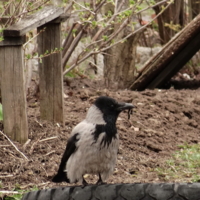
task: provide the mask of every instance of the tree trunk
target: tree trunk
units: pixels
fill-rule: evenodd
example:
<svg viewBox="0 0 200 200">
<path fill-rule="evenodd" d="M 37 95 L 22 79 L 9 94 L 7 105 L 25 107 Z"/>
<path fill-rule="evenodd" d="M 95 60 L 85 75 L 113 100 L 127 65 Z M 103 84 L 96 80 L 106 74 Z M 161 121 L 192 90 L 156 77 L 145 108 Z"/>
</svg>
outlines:
<svg viewBox="0 0 200 200">
<path fill-rule="evenodd" d="M 134 80 L 135 63 L 136 53 L 136 47 L 138 39 L 140 34 L 139 33 L 137 34 L 132 36 L 126 41 L 127 42 L 121 43 L 113 47 L 106 52 L 107 54 L 104 58 L 104 73 L 105 83 L 107 87 L 112 88 L 123 89 L 127 88 L 131 85 Z"/>
<path fill-rule="evenodd" d="M 185 21 L 184 6 L 184 0 L 180 0 L 178 1 L 174 1 L 174 3 L 172 4 L 159 16 L 157 20 L 158 20 L 159 32 L 162 44 L 166 44 L 183 26 Z M 154 8 L 154 9 L 157 15 L 162 9 L 163 4 L 162 6 L 158 6 Z"/>
<path fill-rule="evenodd" d="M 121 89 L 129 88 L 134 79 L 135 64 L 136 52 L 136 45 L 138 41 L 140 34 L 141 33 L 138 33 L 128 38 L 125 42 L 117 44 L 108 50 L 107 50 L 105 55 L 104 58 L 104 77 L 106 86 L 110 88 Z M 129 30 L 128 26 L 114 39 L 119 40 L 124 37 L 132 31 L 133 30 Z M 122 9 L 122 10 L 126 9 L 129 5 L 129 1 L 126 0 Z M 119 25 L 116 24 L 114 28 L 115 29 L 117 29 Z"/>
</svg>

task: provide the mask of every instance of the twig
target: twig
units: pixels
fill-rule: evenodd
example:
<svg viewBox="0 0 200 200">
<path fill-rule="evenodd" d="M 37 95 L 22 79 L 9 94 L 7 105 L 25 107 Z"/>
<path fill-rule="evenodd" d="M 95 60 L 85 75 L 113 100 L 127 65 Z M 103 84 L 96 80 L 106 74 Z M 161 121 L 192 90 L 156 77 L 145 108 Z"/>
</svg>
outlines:
<svg viewBox="0 0 200 200">
<path fill-rule="evenodd" d="M 19 17 L 25 14 L 29 13 L 38 9 L 42 6 L 49 2 L 51 0 L 48 0 L 44 1 L 44 2 L 40 4 L 36 7 L 30 10 L 25 11 L 17 15 L 16 17 Z"/>
<path fill-rule="evenodd" d="M 23 150 L 25 150 L 27 146 L 31 141 L 31 139 L 28 139 L 24 145 L 23 146 Z"/>
<path fill-rule="evenodd" d="M 11 144 L 16 150 L 16 151 L 22 155 L 25 159 L 29 161 L 29 159 L 22 153 L 10 139 L 1 131 L 0 132 Z"/>
<path fill-rule="evenodd" d="M 14 155 L 13 151 L 10 150 L 6 148 L 2 149 L 5 151 L 3 152 L 6 152 L 15 159 L 21 159 L 21 157 L 20 157 L 17 155 L 18 156 Z"/>
<path fill-rule="evenodd" d="M 46 175 L 47 178 L 48 176 L 48 175 L 46 170 L 41 164 L 41 167 L 44 171 Z"/>
<path fill-rule="evenodd" d="M 68 61 L 74 49 L 75 49 L 82 37 L 85 32 L 90 24 L 91 23 L 88 23 L 84 22 L 84 25 L 80 24 L 77 30 L 77 34 L 74 40 L 73 41 L 73 37 L 71 37 L 72 33 L 73 32 L 68 33 L 71 35 L 69 37 L 70 39 L 71 40 L 66 42 L 70 44 L 69 45 L 65 45 L 66 47 L 69 46 L 69 49 L 65 49 L 63 55 L 64 55 L 62 61 L 63 67 L 64 69 L 64 67 Z M 103 6 L 106 1 L 106 0 L 102 1 L 99 2 L 101 3 L 99 3 L 94 11 L 94 12 L 96 16 L 97 11 Z M 90 11 L 89 14 L 85 16 L 86 19 L 90 17 L 91 13 Z M 93 18 L 95 17 L 93 14 Z M 72 28 L 71 30 L 73 30 Z"/>
<path fill-rule="evenodd" d="M 19 188 L 23 189 L 29 188 L 36 185 L 35 184 L 35 183 L 28 183 L 30 184 L 23 185 Z M 49 182 L 41 183 L 37 184 L 38 188 L 40 186 L 44 186 L 49 184 L 52 182 L 47 181 Z"/>
<path fill-rule="evenodd" d="M 19 192 L 17 191 L 1 191 L 0 189 L 0 193 L 5 194 L 19 194 Z"/>
<path fill-rule="evenodd" d="M 52 154 L 56 152 L 54 149 L 53 151 L 49 152 L 46 154 L 44 155 L 46 156 L 50 156 L 48 155 Z"/>
<path fill-rule="evenodd" d="M 73 2 L 81 7 L 94 15 L 95 15 L 95 13 L 91 11 L 91 10 L 80 4 L 74 0 L 73 1 Z"/>
<path fill-rule="evenodd" d="M 60 53 L 62 50 L 63 49 L 55 49 L 53 50 L 49 53 L 45 53 L 44 55 L 36 56 L 38 57 L 33 57 L 33 56 L 29 58 L 27 58 L 24 60 L 36 59 L 40 61 L 44 58 L 54 54 Z"/>
<path fill-rule="evenodd" d="M 96 7 L 94 11 L 95 13 L 105 4 L 107 0 L 102 0 L 104 1 L 100 1 L 100 2 Z"/>
<path fill-rule="evenodd" d="M 120 13 L 114 13 L 114 15 L 110 18 L 106 24 L 106 27 L 105 28 L 103 27 L 100 28 L 97 32 L 92 39 L 92 41 L 96 41 L 102 33 L 106 31 L 106 29 L 107 31 L 111 23 L 119 14 Z"/>
<path fill-rule="evenodd" d="M 61 46 L 63 46 L 63 50 L 62 54 L 65 55 L 66 52 L 69 47 L 69 44 L 72 44 L 70 43 L 69 42 L 70 37 L 71 38 L 73 38 L 73 30 L 75 27 L 77 23 L 73 23 L 71 26 L 71 27 L 67 36 L 65 40 L 64 41 L 63 45 Z"/>
<path fill-rule="evenodd" d="M 63 65 L 65 65 L 69 59 L 72 53 L 78 44 L 81 39 L 83 34 L 84 34 L 84 30 L 82 29 L 78 34 L 73 41 L 71 45 L 67 51 L 67 52 L 63 58 L 62 61 Z"/>
<path fill-rule="evenodd" d="M 148 7 L 147 7 L 137 12 L 136 14 L 138 14 L 147 10 L 150 8 L 153 8 L 160 5 L 165 3 L 169 1 L 170 0 L 165 0 L 161 1 L 151 6 L 150 4 Z M 171 3 L 170 2 L 170 4 L 171 4 Z"/>
<path fill-rule="evenodd" d="M 83 50 L 77 57 L 78 59 L 78 57 L 82 57 L 86 54 L 84 53 L 88 50 L 87 49 L 91 48 L 90 49 L 93 47 L 93 49 L 95 45 L 96 47 L 98 43 L 103 42 L 103 39 L 102 39 L 92 42 L 86 46 Z"/>
<path fill-rule="evenodd" d="M 29 154 L 32 154 L 34 150 L 35 145 L 39 142 L 39 139 L 35 141 L 32 145 L 30 149 Z"/>
<path fill-rule="evenodd" d="M 38 9 L 42 6 L 48 3 L 51 0 L 47 0 L 45 1 L 40 3 L 39 6 L 37 3 L 36 7 L 29 10 L 27 8 L 29 7 L 25 5 L 27 3 L 23 3 L 26 1 L 22 2 L 24 1 L 19 1 L 19 3 L 17 4 L 14 4 L 15 8 L 14 11 L 10 17 L 5 24 L 4 27 L 6 27 L 10 25 L 16 20 L 18 20 L 18 21 L 26 14 L 34 11 Z M 7 9 L 11 4 L 12 6 L 14 2 L 15 3 L 15 0 L 11 1 L 7 4 L 7 7 L 3 10 L 5 10 L 2 14 L 0 18 L 4 15 Z M 20 10 L 22 10 L 21 14 L 20 11 Z M 32 5 L 34 5 L 33 3 Z"/>
<path fill-rule="evenodd" d="M 114 7 L 118 8 L 116 10 L 116 13 L 119 13 L 122 8 L 123 4 L 124 6 L 125 1 L 123 0 L 124 1 L 120 1 L 122 2 L 118 5 L 119 2 L 115 2 L 118 4 Z"/>
<path fill-rule="evenodd" d="M 32 145 L 30 149 L 29 154 L 32 154 L 34 150 L 35 145 L 39 142 L 46 133 L 44 132 L 40 137 L 40 138 L 35 141 Z M 39 121 L 38 123 L 40 124 Z"/>
<path fill-rule="evenodd" d="M 164 9 L 150 21 L 146 24 L 135 31 L 129 34 L 125 37 L 113 44 L 109 46 L 102 49 L 101 50 L 101 51 L 105 51 L 109 49 L 117 44 L 122 42 L 130 37 L 135 34 L 139 32 L 151 24 L 154 20 L 158 18 L 158 16 L 159 16 L 173 3 L 169 3 L 165 8 L 166 9 Z"/>
<path fill-rule="evenodd" d="M 81 59 L 77 61 L 69 68 L 64 71 L 63 74 L 64 76 L 66 74 L 74 68 L 79 64 L 88 58 L 92 55 L 99 53 L 99 51 L 97 52 L 93 51 L 89 53 L 87 55 Z"/>
<path fill-rule="evenodd" d="M 25 43 L 23 44 L 23 48 L 30 42 L 34 39 L 41 33 L 45 31 L 46 27 L 41 30 L 31 38 Z"/>
<path fill-rule="evenodd" d="M 0 147 L 9 147 L 11 145 L 0 145 Z"/>
<path fill-rule="evenodd" d="M 122 42 L 130 37 L 135 34 L 143 30 L 148 26 L 169 7 L 172 3 L 168 0 L 164 0 L 150 7 L 154 7 L 162 4 L 166 2 L 168 2 L 168 5 L 157 15 L 149 22 L 135 31 L 133 32 L 132 32 L 125 37 L 124 37 L 116 42 L 115 43 L 103 48 L 102 47 L 109 43 L 106 42 L 100 45 L 99 49 L 92 50 L 92 51 L 85 55 L 83 54 L 86 52 L 81 52 L 77 57 L 76 61 L 67 69 L 63 72 L 63 75 L 67 74 L 70 71 L 82 62 L 91 56 L 95 54 L 97 54 L 107 50 L 116 45 Z M 109 39 L 112 39 L 123 30 L 124 26 L 127 24 L 128 20 L 125 20 L 117 31 L 110 35 L 110 36 L 107 41 L 112 41 Z M 104 28 L 100 28 L 92 39 L 92 43 L 94 44 L 96 43 L 97 45 L 97 42 L 95 42 L 97 39 L 108 27 Z M 116 13 L 111 17 L 107 23 L 107 24 L 114 20 L 117 15 L 122 12 Z M 137 14 L 141 12 L 146 10 L 146 8 L 136 13 Z M 87 46 L 92 46 L 91 44 Z M 81 56 L 81 58 L 79 57 Z M 79 59 L 80 58 L 80 61 Z"/>
<path fill-rule="evenodd" d="M 89 65 L 90 64 L 94 66 L 98 69 L 101 68 L 93 62 L 91 61 L 89 61 Z"/>
<path fill-rule="evenodd" d="M 43 127 L 43 125 L 37 120 L 34 121 L 41 127 Z"/>
<path fill-rule="evenodd" d="M 13 177 L 15 175 L 9 174 L 7 175 L 0 175 L 0 179 L 1 178 Z"/>
<path fill-rule="evenodd" d="M 71 8 L 73 4 L 73 2 L 68 3 L 68 6 L 65 7 L 64 12 L 65 13 L 67 13 Z"/>
<path fill-rule="evenodd" d="M 106 42 L 106 43 L 101 45 L 100 48 L 104 46 L 106 45 L 104 44 L 107 44 L 118 35 L 121 31 L 122 30 L 123 30 L 126 25 L 127 27 L 127 25 L 129 22 L 128 18 L 126 19 L 125 19 L 123 23 L 122 23 L 117 31 L 110 35 L 110 37 Z"/>
<path fill-rule="evenodd" d="M 40 140 L 38 141 L 41 142 L 42 142 L 55 139 L 59 137 L 55 136 L 54 136 L 52 137 L 47 138 Z"/>
</svg>

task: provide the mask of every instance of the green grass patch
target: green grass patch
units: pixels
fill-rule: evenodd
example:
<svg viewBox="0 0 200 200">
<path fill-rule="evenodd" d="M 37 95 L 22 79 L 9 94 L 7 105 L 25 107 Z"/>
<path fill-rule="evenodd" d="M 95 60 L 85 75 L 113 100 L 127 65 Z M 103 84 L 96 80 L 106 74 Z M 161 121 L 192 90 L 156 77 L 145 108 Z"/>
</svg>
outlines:
<svg viewBox="0 0 200 200">
<path fill-rule="evenodd" d="M 25 190 L 21 189 L 19 185 L 16 185 L 15 189 L 12 191 L 17 192 L 12 194 L 8 194 L 2 198 L 5 200 L 21 200 L 24 194 L 30 192 L 30 191 L 34 191 L 39 190 L 36 186 L 28 190 Z M 2 196 L 2 195 L 6 195 L 4 194 L 2 194 L 0 190 L 0 200 Z"/>
<path fill-rule="evenodd" d="M 19 194 L 14 194 L 10 196 L 6 196 L 5 199 L 6 200 L 21 200 L 23 196 L 23 193 L 17 193 Z"/>
<path fill-rule="evenodd" d="M 75 71 L 71 71 L 69 72 L 65 75 L 66 77 L 75 78 L 76 76 L 77 75 L 73 72 Z"/>
<path fill-rule="evenodd" d="M 162 166 L 155 169 L 155 170 L 158 174 L 159 178 L 164 180 L 167 181 L 171 181 L 192 182 L 200 182 L 200 145 L 196 144 L 192 145 L 185 144 L 183 145 L 179 145 L 180 150 L 173 154 L 171 159 L 167 160 Z"/>
</svg>

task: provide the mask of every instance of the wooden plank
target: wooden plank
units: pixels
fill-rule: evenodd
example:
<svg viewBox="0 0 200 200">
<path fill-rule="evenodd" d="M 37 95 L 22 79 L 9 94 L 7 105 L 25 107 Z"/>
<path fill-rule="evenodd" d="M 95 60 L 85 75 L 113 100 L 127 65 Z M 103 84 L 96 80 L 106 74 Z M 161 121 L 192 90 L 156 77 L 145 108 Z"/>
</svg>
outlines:
<svg viewBox="0 0 200 200">
<path fill-rule="evenodd" d="M 68 18 L 69 20 L 70 15 L 68 14 L 63 14 L 61 15 L 57 18 L 53 20 L 50 22 L 48 23 L 58 23 L 65 22 Z"/>
<path fill-rule="evenodd" d="M 57 122 L 64 123 L 63 110 L 63 77 L 62 73 L 63 71 L 61 61 L 61 51 L 57 53 L 51 54 L 50 56 L 44 57 L 39 65 L 39 75 L 40 79 L 39 83 L 40 89 L 40 108 L 41 118 L 52 121 Z M 61 49 L 61 37 L 60 33 L 61 28 L 60 24 L 54 23 L 55 24 L 49 23 L 45 25 L 38 28 L 38 32 L 39 31 L 46 27 L 45 31 L 38 35 L 38 49 L 39 55 L 43 55 L 46 51 L 50 52 L 56 48 Z"/>
<path fill-rule="evenodd" d="M 28 139 L 28 130 L 27 115 L 26 106 L 27 108 L 26 97 L 24 71 L 24 59 L 22 46 L 7 46 L 5 47 L 0 47 L 0 55 L 1 85 L 2 102 L 3 108 L 3 116 L 4 132 L 13 140 L 23 143 Z"/>
<path fill-rule="evenodd" d="M 25 34 L 33 29 L 43 25 L 46 23 L 51 21 L 55 19 L 60 16 L 64 12 L 63 8 L 57 7 L 50 5 L 47 6 L 35 13 L 31 15 L 27 16 L 23 19 L 15 24 L 7 28 L 3 31 L 3 35 L 6 36 L 11 36 L 13 37 L 25 35 Z"/>
<path fill-rule="evenodd" d="M 7 21 L 11 18 L 7 16 L 4 17 L 1 17 L 0 20 L 0 24 L 4 24 L 3 25 L 7 23 Z"/>
<path fill-rule="evenodd" d="M 143 69 L 130 87 L 130 89 L 135 90 L 143 90 L 148 87 L 148 86 L 162 71 L 172 60 L 176 58 L 176 57 L 183 48 L 189 44 L 193 37 L 194 38 L 200 31 L 200 13 L 196 18 L 191 21 L 186 27 L 167 43 L 159 53 L 155 55 L 152 59 L 147 62 Z"/>
<path fill-rule="evenodd" d="M 153 89 L 157 87 L 162 87 L 166 82 L 170 80 L 172 76 L 178 72 L 195 54 L 199 49 L 200 51 L 200 31 L 196 36 L 192 38 L 190 42 L 182 49 L 181 50 L 173 60 L 163 69 L 161 73 L 159 73 L 157 77 L 147 86 L 149 89 Z"/>
<path fill-rule="evenodd" d="M 26 41 L 26 36 L 24 35 L 25 36 L 13 37 L 4 37 L 4 40 L 0 42 L 0 46 L 14 46 L 23 45 Z"/>
</svg>

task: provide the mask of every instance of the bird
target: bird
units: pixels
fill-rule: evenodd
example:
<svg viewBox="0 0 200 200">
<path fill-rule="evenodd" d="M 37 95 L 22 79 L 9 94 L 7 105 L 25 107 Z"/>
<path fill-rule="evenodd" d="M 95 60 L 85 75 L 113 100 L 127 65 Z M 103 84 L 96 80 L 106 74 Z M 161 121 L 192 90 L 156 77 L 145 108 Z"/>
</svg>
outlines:
<svg viewBox="0 0 200 200">
<path fill-rule="evenodd" d="M 85 119 L 79 123 L 73 128 L 65 150 L 61 160 L 57 174 L 53 177 L 52 181 L 56 183 L 62 182 L 73 183 L 81 182 L 84 186 L 89 185 L 84 178 L 84 174 L 95 174 L 99 176 L 99 180 L 95 183 L 98 185 L 104 184 L 107 178 L 113 173 L 117 159 L 117 154 L 119 146 L 119 136 L 117 132 L 116 122 L 119 115 L 123 110 L 127 110 L 131 111 L 135 106 L 131 103 L 119 102 L 111 97 L 105 96 L 99 96 L 94 102 L 88 110 Z"/>
</svg>

